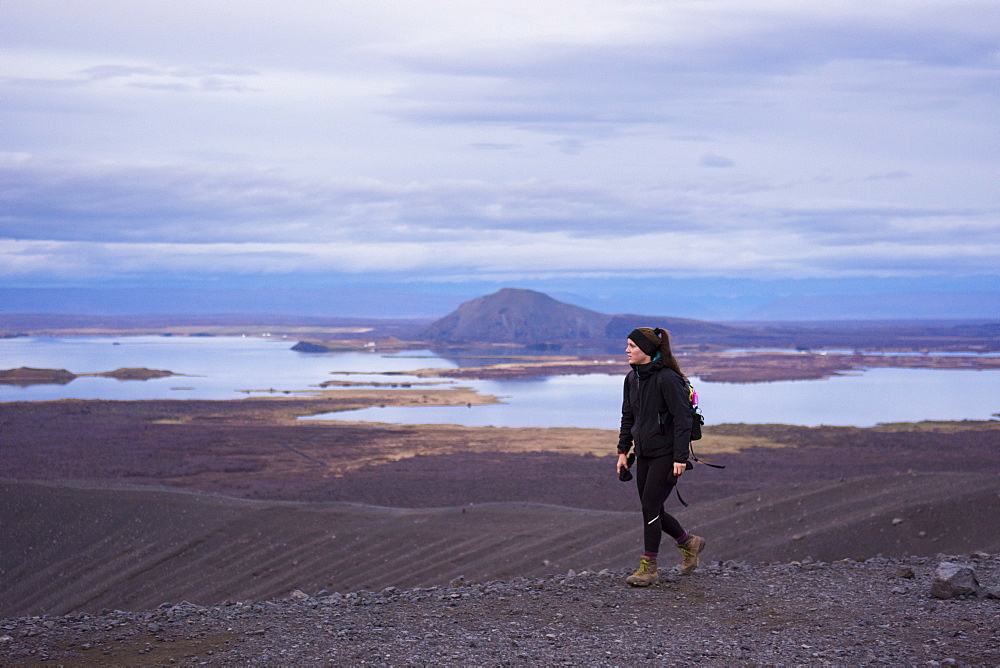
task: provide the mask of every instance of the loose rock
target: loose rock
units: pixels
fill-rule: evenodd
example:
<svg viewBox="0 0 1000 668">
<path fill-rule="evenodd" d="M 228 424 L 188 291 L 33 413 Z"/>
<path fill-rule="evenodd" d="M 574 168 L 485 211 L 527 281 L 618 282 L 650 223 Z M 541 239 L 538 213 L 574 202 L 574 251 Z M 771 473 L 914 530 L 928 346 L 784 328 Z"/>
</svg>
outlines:
<svg viewBox="0 0 1000 668">
<path fill-rule="evenodd" d="M 933 597 L 944 599 L 979 596 L 984 593 L 975 572 L 971 567 L 952 562 L 941 562 L 935 572 L 930 592 Z"/>
<path fill-rule="evenodd" d="M 927 557 L 903 557 L 826 563 L 809 560 L 785 564 L 705 563 L 693 574 L 637 591 L 622 583 L 631 570 L 556 575 L 415 589 L 389 588 L 274 601 L 227 603 L 207 607 L 185 602 L 144 611 L 0 619 L 0 665 L 234 665 L 522 666 L 527 665 L 649 666 L 674 665 L 1000 665 L 1000 603 L 992 599 L 961 594 L 944 603 L 926 594 L 939 571 L 960 574 L 972 567 L 953 556 L 946 567 Z M 1000 583 L 1000 555 L 975 556 L 975 577 L 989 591 Z M 908 569 L 914 574 L 902 580 L 891 576 Z"/>
</svg>

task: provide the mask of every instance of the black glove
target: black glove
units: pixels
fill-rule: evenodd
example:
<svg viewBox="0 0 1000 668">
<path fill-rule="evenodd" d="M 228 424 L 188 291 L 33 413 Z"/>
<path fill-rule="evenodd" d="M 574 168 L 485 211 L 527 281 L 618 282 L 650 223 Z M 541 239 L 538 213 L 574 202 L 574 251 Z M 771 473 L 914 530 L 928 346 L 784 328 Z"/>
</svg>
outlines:
<svg viewBox="0 0 1000 668">
<path fill-rule="evenodd" d="M 619 477 L 620 481 L 626 482 L 631 481 L 633 477 L 629 469 L 635 460 L 635 453 L 630 453 L 627 458 L 626 467 L 622 468 L 619 473 Z"/>
</svg>

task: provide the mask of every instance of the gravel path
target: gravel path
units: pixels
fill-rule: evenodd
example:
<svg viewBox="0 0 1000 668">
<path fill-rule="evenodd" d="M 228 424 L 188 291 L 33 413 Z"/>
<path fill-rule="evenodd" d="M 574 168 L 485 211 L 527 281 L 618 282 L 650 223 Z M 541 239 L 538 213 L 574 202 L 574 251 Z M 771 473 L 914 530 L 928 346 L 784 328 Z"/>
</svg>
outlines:
<svg viewBox="0 0 1000 668">
<path fill-rule="evenodd" d="M 586 572 L 501 582 L 468 583 L 459 580 L 446 587 L 339 594 L 293 592 L 286 601 L 230 602 L 214 607 L 166 603 L 151 611 L 0 619 L 0 664 L 5 665 L 445 665 L 449 666 L 556 665 L 630 666 L 635 665 L 1000 665 L 1000 600 L 983 597 L 941 600 L 929 594 L 935 569 L 943 559 L 973 566 L 982 586 L 996 592 L 1000 583 L 1000 554 L 960 557 L 873 558 L 863 562 L 793 562 L 784 564 L 706 563 L 690 577 L 679 577 L 673 569 L 661 568 L 661 584 L 645 589 L 631 589 L 621 582 L 628 572 Z"/>
</svg>

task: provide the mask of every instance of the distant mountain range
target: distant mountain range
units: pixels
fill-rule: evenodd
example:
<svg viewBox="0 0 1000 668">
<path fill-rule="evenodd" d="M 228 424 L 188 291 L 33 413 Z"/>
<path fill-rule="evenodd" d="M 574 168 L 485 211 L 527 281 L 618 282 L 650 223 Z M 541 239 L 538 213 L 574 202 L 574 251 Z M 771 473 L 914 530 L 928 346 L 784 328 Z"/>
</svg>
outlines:
<svg viewBox="0 0 1000 668">
<path fill-rule="evenodd" d="M 531 346 L 538 345 L 604 347 L 613 349 L 623 343 L 629 332 L 638 326 L 660 327 L 670 332 L 674 346 L 812 348 L 835 347 L 876 349 L 881 348 L 1000 350 L 1000 324 L 937 321 L 772 323 L 738 326 L 690 319 L 630 314 L 610 315 L 565 303 L 533 290 L 505 288 L 494 293 L 465 302 L 450 314 L 434 322 L 418 335 L 421 340 L 444 344 L 509 343 Z"/>
<path fill-rule="evenodd" d="M 564 302 L 537 291 L 507 288 L 462 303 L 453 312 L 435 321 L 402 316 L 393 318 L 257 314 L 250 312 L 243 314 L 87 314 L 31 312 L 5 314 L 0 307 L 0 337 L 95 334 L 206 335 L 270 335 L 314 342 L 319 347 L 332 340 L 355 340 L 363 337 L 365 341 L 396 341 L 390 346 L 466 347 L 477 344 L 511 344 L 537 351 L 577 353 L 620 352 L 627 334 L 637 326 L 662 327 L 671 333 L 673 346 L 689 349 L 740 348 L 907 350 L 967 351 L 971 352 L 1000 351 L 1000 318 L 961 319 L 839 320 L 730 322 L 722 323 L 660 315 L 624 314 L 610 315 Z M 646 298 L 636 303 L 651 303 Z"/>
</svg>

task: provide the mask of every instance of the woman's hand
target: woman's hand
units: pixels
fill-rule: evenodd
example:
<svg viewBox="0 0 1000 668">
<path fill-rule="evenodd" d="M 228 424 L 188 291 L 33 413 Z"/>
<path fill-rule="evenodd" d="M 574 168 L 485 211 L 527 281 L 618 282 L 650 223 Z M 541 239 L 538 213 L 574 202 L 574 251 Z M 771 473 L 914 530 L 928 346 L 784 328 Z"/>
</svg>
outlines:
<svg viewBox="0 0 1000 668">
<path fill-rule="evenodd" d="M 674 462 L 673 467 L 673 476 L 678 477 L 683 474 L 686 469 L 686 463 Z"/>
<path fill-rule="evenodd" d="M 620 474 L 623 468 L 627 468 L 627 455 L 623 453 L 618 453 L 618 459 L 616 468 L 616 472 Z"/>
</svg>

